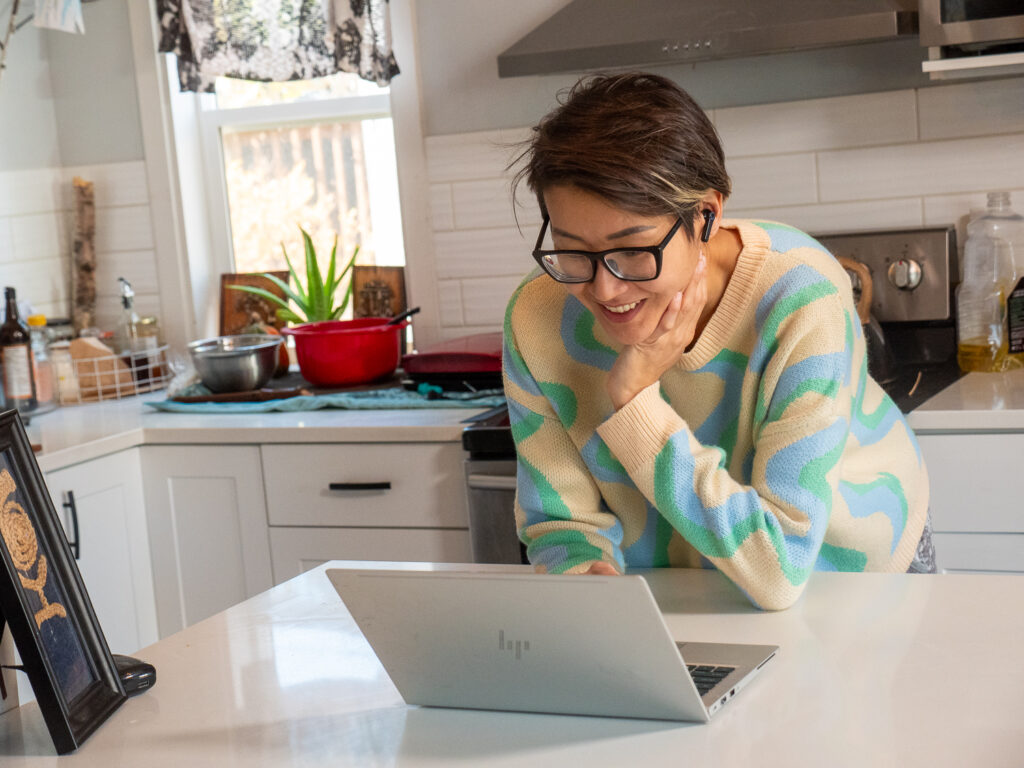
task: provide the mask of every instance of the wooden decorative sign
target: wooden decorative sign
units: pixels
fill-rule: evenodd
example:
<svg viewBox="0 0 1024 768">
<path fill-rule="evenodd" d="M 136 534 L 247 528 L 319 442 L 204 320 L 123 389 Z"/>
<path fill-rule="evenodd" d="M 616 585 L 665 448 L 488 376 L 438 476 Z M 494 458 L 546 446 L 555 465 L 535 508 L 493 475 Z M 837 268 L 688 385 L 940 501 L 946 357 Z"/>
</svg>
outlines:
<svg viewBox="0 0 1024 768">
<path fill-rule="evenodd" d="M 220 307 L 221 308 L 219 335 L 229 335 L 243 333 L 246 328 L 255 325 L 270 325 L 279 330 L 287 323 L 278 319 L 276 313 L 278 305 L 267 299 L 249 292 L 229 289 L 233 285 L 242 285 L 261 288 L 283 299 L 287 298 L 283 290 L 261 273 L 226 273 L 221 275 Z M 274 276 L 288 284 L 290 272 L 286 271 L 271 271 L 267 273 Z"/>
<path fill-rule="evenodd" d="M 19 655 L 58 754 L 75 751 L 123 702 L 126 696 L 112 657 L 17 411 L 0 412 L 0 616 L 9 624 Z"/>
<path fill-rule="evenodd" d="M 407 306 L 403 267 L 383 267 L 355 265 L 353 269 L 352 278 L 354 316 L 358 318 L 365 317 L 393 317 L 405 311 Z"/>
</svg>

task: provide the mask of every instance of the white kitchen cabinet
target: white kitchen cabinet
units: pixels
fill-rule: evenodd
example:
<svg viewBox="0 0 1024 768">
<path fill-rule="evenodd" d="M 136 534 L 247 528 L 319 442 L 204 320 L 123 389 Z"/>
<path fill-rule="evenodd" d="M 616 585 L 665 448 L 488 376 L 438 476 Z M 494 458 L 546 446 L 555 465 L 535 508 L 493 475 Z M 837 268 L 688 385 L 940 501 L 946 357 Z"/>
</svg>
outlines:
<svg viewBox="0 0 1024 768">
<path fill-rule="evenodd" d="M 78 567 L 109 647 L 113 653 L 131 654 L 158 640 L 156 607 L 147 532 L 139 449 L 133 448 L 50 472 L 45 476 L 48 489 L 76 556 Z"/>
<path fill-rule="evenodd" d="M 268 589 L 273 584 L 259 449 L 255 446 L 146 445 L 141 448 L 142 467 L 160 636 L 167 636 Z"/>
<path fill-rule="evenodd" d="M 464 452 L 458 442 L 403 442 L 399 443 L 273 444 L 261 446 L 275 583 L 279 583 L 328 559 L 460 562 L 472 561 L 463 468 Z"/>
<path fill-rule="evenodd" d="M 993 433 L 919 434 L 918 438 L 930 477 L 930 506 L 933 522 L 937 564 L 941 571 L 1024 572 L 1024 494 L 1021 490 L 1020 475 L 1024 468 L 1024 433 Z"/>
</svg>

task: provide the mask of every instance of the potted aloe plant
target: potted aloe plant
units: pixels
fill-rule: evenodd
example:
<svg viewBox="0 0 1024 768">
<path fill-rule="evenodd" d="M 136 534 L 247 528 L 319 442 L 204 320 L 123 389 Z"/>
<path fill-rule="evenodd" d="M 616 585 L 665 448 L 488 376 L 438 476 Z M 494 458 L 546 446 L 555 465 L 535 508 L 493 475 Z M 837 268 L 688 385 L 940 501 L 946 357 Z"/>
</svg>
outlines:
<svg viewBox="0 0 1024 768">
<path fill-rule="evenodd" d="M 270 274 L 263 275 L 281 288 L 288 299 L 283 299 L 267 290 L 252 286 L 234 285 L 229 287 L 258 295 L 279 305 L 276 314 L 279 319 L 292 323 L 310 323 L 339 319 L 347 307 L 352 295 L 352 282 L 350 278 L 340 303 L 335 305 L 336 293 L 342 282 L 351 271 L 359 251 L 359 245 L 355 249 L 347 263 L 338 273 L 336 259 L 337 241 L 335 237 L 326 273 L 321 273 L 315 248 L 309 234 L 300 226 L 305 248 L 306 284 L 304 288 L 282 242 L 281 247 L 290 273 L 296 287 L 292 289 L 289 284 Z M 293 311 L 288 300 L 296 307 Z"/>
<path fill-rule="evenodd" d="M 337 273 L 337 234 L 335 238 L 326 272 L 321 272 L 315 247 L 309 234 L 300 226 L 304 243 L 306 270 L 306 283 L 304 287 L 282 242 L 281 246 L 295 289 L 274 275 L 264 273 L 265 277 L 281 288 L 287 299 L 282 298 L 262 288 L 253 286 L 233 285 L 229 288 L 255 294 L 278 305 L 275 313 L 279 319 L 289 323 L 314 323 L 341 318 L 352 296 L 352 282 L 350 278 L 340 304 L 335 304 L 337 291 L 346 275 L 350 274 L 359 250 L 358 244 L 342 270 Z M 281 344 L 280 355 L 275 375 L 280 377 L 288 372 L 290 361 L 286 345 Z M 278 329 L 265 324 L 254 330 L 264 333 L 279 334 Z M 294 305 L 294 310 L 289 303 L 289 299 Z"/>
</svg>

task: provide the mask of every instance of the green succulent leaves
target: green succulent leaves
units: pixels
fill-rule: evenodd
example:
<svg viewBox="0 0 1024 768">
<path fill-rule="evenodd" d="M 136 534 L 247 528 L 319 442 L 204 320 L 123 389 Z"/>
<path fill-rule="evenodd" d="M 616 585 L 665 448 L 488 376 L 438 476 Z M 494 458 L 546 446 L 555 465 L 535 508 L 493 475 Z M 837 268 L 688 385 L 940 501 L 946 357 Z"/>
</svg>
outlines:
<svg viewBox="0 0 1024 768">
<path fill-rule="evenodd" d="M 351 271 L 359 251 L 359 245 L 355 248 L 350 258 L 341 270 L 337 272 L 337 234 L 335 238 L 326 273 L 322 273 L 319 266 L 316 251 L 309 234 L 300 226 L 304 242 L 306 275 L 306 283 L 304 287 L 282 243 L 281 247 L 295 288 L 273 275 L 263 274 L 284 292 L 286 300 L 264 289 L 252 286 L 233 285 L 229 288 L 247 292 L 260 296 L 280 306 L 275 312 L 279 319 L 293 323 L 315 322 L 339 319 L 347 307 L 352 295 L 352 282 L 350 278 L 340 304 L 335 306 L 335 295 L 342 282 Z M 290 305 L 289 301 L 296 307 L 295 312 Z"/>
</svg>

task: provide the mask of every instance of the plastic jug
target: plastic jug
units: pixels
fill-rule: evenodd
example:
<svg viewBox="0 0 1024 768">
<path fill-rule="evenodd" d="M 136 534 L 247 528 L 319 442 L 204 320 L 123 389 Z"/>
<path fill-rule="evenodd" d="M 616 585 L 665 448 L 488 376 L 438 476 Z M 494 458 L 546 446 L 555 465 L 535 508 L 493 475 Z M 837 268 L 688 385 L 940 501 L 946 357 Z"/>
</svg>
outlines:
<svg viewBox="0 0 1024 768">
<path fill-rule="evenodd" d="M 1024 274 L 1024 218 L 1011 210 L 1009 192 L 990 192 L 986 211 L 968 223 L 963 262 L 963 279 L 957 290 L 958 363 L 963 371 L 997 372 L 1024 367 L 1024 351 L 1012 354 L 1009 347 L 1010 331 L 1008 324 L 1007 300 Z"/>
</svg>

